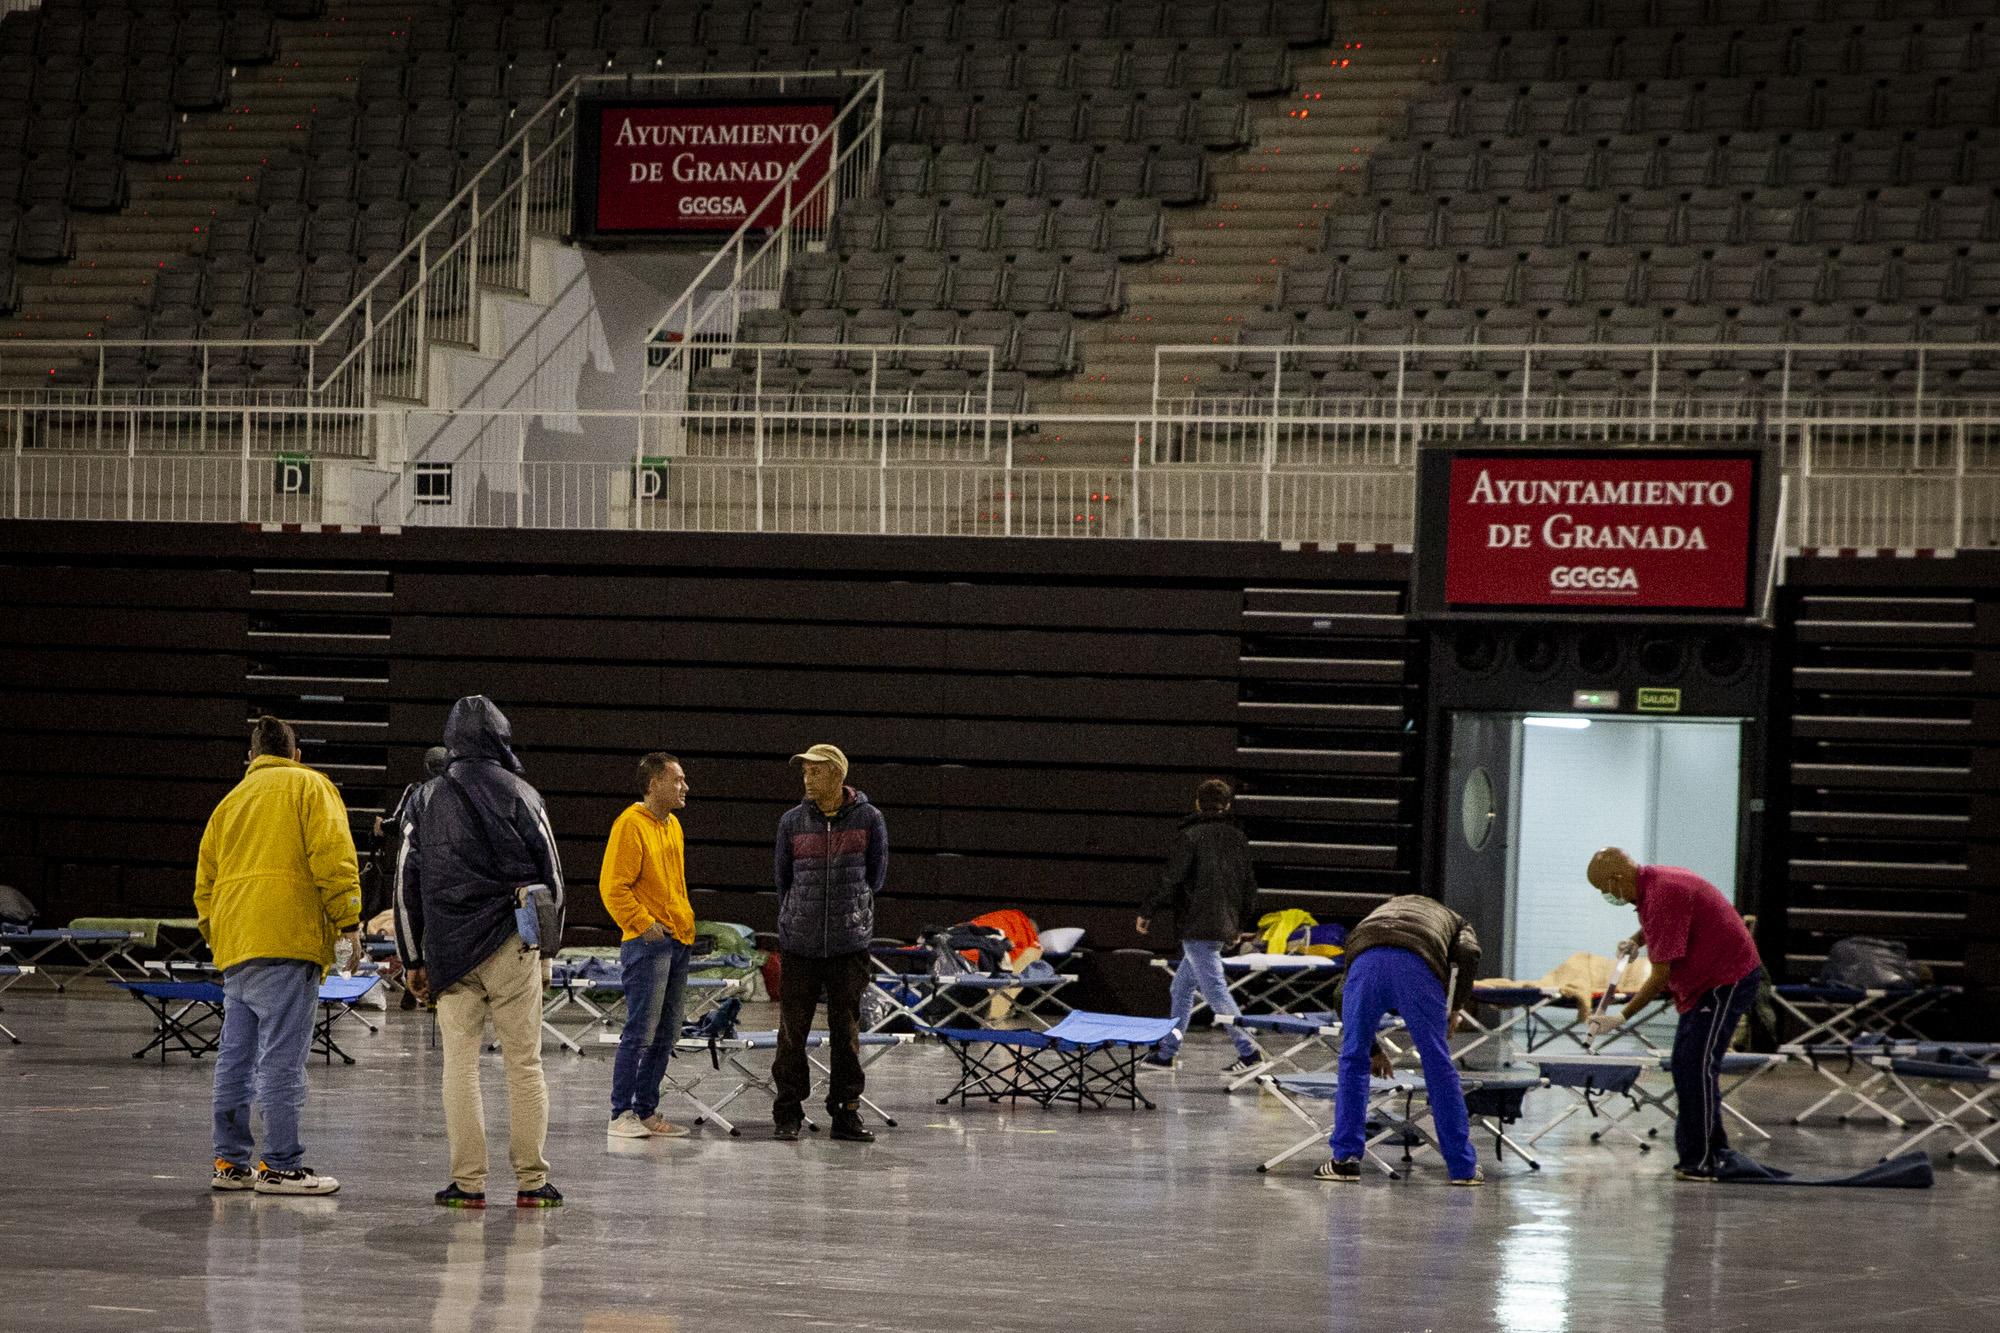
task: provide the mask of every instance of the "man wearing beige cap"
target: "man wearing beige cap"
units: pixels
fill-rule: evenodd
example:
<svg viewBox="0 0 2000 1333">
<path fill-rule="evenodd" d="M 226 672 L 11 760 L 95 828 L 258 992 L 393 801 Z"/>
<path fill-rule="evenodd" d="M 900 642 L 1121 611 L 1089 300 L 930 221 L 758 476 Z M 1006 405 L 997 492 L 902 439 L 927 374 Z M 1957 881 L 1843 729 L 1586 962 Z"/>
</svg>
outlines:
<svg viewBox="0 0 2000 1333">
<path fill-rule="evenodd" d="M 885 881 L 888 850 L 885 820 L 866 795 L 845 784 L 849 761 L 839 747 L 821 742 L 791 758 L 802 767 L 805 799 L 782 817 L 775 846 L 775 880 L 779 901 L 779 949 L 782 960 L 778 1045 L 773 1066 L 775 1138 L 788 1141 L 798 1138 L 811 1081 L 805 1046 L 820 995 L 825 994 L 832 1070 L 827 1103 L 833 1139 L 866 1142 L 874 1138 L 858 1118 L 864 1078 L 859 1059 L 860 1003 L 872 969 L 868 948 L 874 932 L 874 899 Z"/>
</svg>

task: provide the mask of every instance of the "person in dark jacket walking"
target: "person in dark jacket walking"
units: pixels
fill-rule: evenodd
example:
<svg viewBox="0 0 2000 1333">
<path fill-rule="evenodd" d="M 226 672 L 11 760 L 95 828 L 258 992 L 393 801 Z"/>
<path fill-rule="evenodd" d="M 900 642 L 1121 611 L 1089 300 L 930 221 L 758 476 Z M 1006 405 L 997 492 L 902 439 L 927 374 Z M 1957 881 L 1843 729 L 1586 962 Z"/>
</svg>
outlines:
<svg viewBox="0 0 2000 1333">
<path fill-rule="evenodd" d="M 874 899 L 885 881 L 888 852 L 885 820 L 865 794 L 845 784 L 849 762 L 838 746 L 817 744 L 792 758 L 802 766 L 805 799 L 782 817 L 776 839 L 774 871 L 779 902 L 780 1022 L 774 1065 L 774 1138 L 795 1141 L 803 1124 L 803 1103 L 811 1088 L 805 1045 L 816 1005 L 825 994 L 832 1066 L 827 1102 L 833 1138 L 861 1142 L 873 1141 L 858 1115 L 865 1082 L 859 1059 L 860 1003 L 873 968 L 869 950 L 874 928 Z"/>
<path fill-rule="evenodd" d="M 397 904 L 397 942 L 411 989 L 423 1000 L 435 999 L 444 1057 L 444 1104 L 453 1182 L 434 1197 L 444 1206 L 483 1208 L 487 1160 L 478 1060 L 489 1015 L 502 1050 L 508 1085 L 511 1157 L 519 1207 L 554 1207 L 562 1202 L 543 1156 L 549 1103 L 540 1058 L 543 978 L 539 953 L 522 941 L 516 925 L 517 890 L 532 884 L 545 885 L 562 909 L 563 879 L 552 829 L 540 795 L 521 776 L 507 717 L 485 696 L 470 696 L 454 703 L 444 732 L 449 761 L 443 775 L 405 819 Z"/>
<path fill-rule="evenodd" d="M 1346 969 L 1341 988 L 1342 1047 L 1337 1072 L 1334 1128 L 1329 1140 L 1333 1158 L 1315 1171 L 1318 1180 L 1358 1182 L 1365 1141 L 1369 1083 L 1376 1036 L 1382 1017 L 1390 1011 L 1400 1015 L 1421 1060 L 1436 1137 L 1453 1185 L 1476 1186 L 1485 1183 L 1471 1139 L 1468 1112 L 1447 1039 L 1457 1024 L 1455 1014 L 1469 1002 L 1481 955 L 1478 937 L 1466 919 L 1433 899 L 1405 894 L 1388 900 L 1364 918 L 1346 940 Z"/>
<path fill-rule="evenodd" d="M 1236 1015 L 1241 1012 L 1228 988 L 1221 964 L 1221 949 L 1235 942 L 1254 912 L 1256 888 L 1247 839 L 1232 817 L 1233 792 L 1227 782 L 1212 778 L 1197 786 L 1193 813 L 1181 822 L 1156 892 L 1144 903 L 1134 929 L 1147 936 L 1153 918 L 1171 907 L 1178 920 L 1182 955 L 1170 988 L 1176 1029 L 1146 1060 L 1155 1067 L 1171 1068 L 1190 1020 L 1197 991 L 1216 1015 Z M 1239 1059 L 1224 1072 L 1241 1074 L 1262 1062 L 1259 1048 L 1242 1028 L 1228 1028 Z"/>
</svg>

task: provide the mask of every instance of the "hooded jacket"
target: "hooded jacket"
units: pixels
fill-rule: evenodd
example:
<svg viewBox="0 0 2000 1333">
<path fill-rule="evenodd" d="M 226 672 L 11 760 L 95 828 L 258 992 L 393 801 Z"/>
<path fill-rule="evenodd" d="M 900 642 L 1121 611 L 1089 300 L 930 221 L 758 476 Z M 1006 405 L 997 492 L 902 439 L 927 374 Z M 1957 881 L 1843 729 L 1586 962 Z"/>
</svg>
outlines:
<svg viewBox="0 0 2000 1333">
<path fill-rule="evenodd" d="M 399 952 L 406 967 L 427 967 L 432 995 L 441 994 L 515 937 L 515 889 L 531 883 L 547 884 L 562 910 L 564 884 L 553 832 L 540 794 L 519 775 L 523 767 L 511 748 L 511 726 L 502 712 L 483 695 L 457 700 L 446 722 L 447 769 L 413 810 L 406 812 L 398 871 L 397 932 Z"/>
<path fill-rule="evenodd" d="M 874 898 L 885 882 L 888 851 L 885 820 L 863 792 L 844 786 L 842 807 L 830 817 L 808 799 L 782 816 L 776 839 L 774 877 L 779 899 L 778 935 L 781 954 L 823 958 L 865 951 L 874 936 Z"/>
<path fill-rule="evenodd" d="M 1175 913 L 1181 940 L 1232 942 L 1244 923 L 1253 919 L 1257 889 L 1246 836 L 1227 812 L 1196 812 L 1181 821 L 1161 876 L 1159 889 L 1143 905 L 1141 913 L 1150 919 L 1170 907 Z"/>
<path fill-rule="evenodd" d="M 356 853 L 344 804 L 330 779 L 305 765 L 280 756 L 262 755 L 251 761 L 245 776 L 213 811 L 200 844 L 194 900 L 199 927 L 210 946 L 215 966 L 223 971 L 249 960 L 280 959 L 313 962 L 325 970 L 333 964 L 336 933 L 357 928 L 361 906 Z"/>
<path fill-rule="evenodd" d="M 1400 948 L 1419 955 L 1442 984 L 1447 983 L 1453 966 L 1458 970 L 1452 1008 L 1463 1008 L 1469 1000 L 1481 957 L 1481 947 L 1471 924 L 1464 917 L 1433 899 L 1419 895 L 1401 895 L 1392 898 L 1367 915 L 1346 940 L 1348 966 L 1369 949 L 1381 947 Z"/>
</svg>

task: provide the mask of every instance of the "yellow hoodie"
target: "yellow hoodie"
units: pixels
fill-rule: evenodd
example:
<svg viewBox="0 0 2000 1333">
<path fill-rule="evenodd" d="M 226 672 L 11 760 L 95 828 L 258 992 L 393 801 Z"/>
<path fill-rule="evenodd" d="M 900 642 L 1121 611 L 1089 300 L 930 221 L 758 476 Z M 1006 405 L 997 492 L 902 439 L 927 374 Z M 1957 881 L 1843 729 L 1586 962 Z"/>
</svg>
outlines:
<svg viewBox="0 0 2000 1333">
<path fill-rule="evenodd" d="M 693 944 L 695 919 L 685 882 L 683 833 L 677 819 L 671 814 L 662 822 L 641 802 L 628 807 L 613 824 L 600 873 L 600 893 L 607 911 L 628 941 L 640 936 L 657 921 L 681 944 Z"/>
<path fill-rule="evenodd" d="M 220 970 L 254 959 L 295 959 L 332 967 L 337 932 L 356 928 L 361 908 L 356 855 L 345 808 L 332 782 L 321 773 L 289 759 L 266 755 L 253 759 L 243 779 L 212 813 L 200 845 L 194 901 L 200 928 Z"/>
</svg>

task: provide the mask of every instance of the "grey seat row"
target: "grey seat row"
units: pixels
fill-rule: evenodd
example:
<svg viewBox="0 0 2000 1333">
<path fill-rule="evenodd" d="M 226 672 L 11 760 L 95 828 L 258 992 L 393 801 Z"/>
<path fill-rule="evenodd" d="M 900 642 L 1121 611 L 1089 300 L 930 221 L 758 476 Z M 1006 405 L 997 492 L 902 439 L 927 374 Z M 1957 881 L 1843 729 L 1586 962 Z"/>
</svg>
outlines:
<svg viewBox="0 0 2000 1333">
<path fill-rule="evenodd" d="M 1943 129 L 1914 131 L 1864 130 L 1848 134 L 1807 132 L 1785 135 L 1753 131 L 1728 134 L 1621 135 L 1605 138 L 1561 137 L 1542 142 L 1500 141 L 1488 147 L 1461 140 L 1442 141 L 1427 147 L 1408 141 L 1385 142 L 1366 163 L 1366 193 L 1378 195 L 1411 191 L 1443 195 L 1483 190 L 1497 192 L 1599 190 L 1853 186 L 1975 184 L 2000 179 L 2000 135 Z"/>
<path fill-rule="evenodd" d="M 1844 76 L 1826 80 L 1787 78 L 1759 81 L 1745 79 L 1621 81 L 1598 81 L 1580 86 L 1569 82 L 1501 83 L 1446 87 L 1412 100 L 1407 109 L 1404 131 L 1409 139 L 1604 136 L 1627 133 L 1756 129 L 1783 130 L 1945 126 L 1973 128 L 2000 124 L 2000 75 L 1988 70 L 1941 78 L 1932 75 Z"/>
<path fill-rule="evenodd" d="M 1013 198 L 996 205 L 981 197 L 961 198 L 942 204 L 923 196 L 905 196 L 890 204 L 863 198 L 843 207 L 835 221 L 833 242 L 840 253 L 850 256 L 879 251 L 907 256 L 935 253 L 955 256 L 985 251 L 1021 255 L 1044 250 L 1074 257 L 1103 253 L 1129 260 L 1156 258 L 1166 249 L 1162 206 L 1154 200 L 1124 199 L 1108 205 L 1092 199 L 1070 199 L 1052 206 L 1037 198 Z"/>
<path fill-rule="evenodd" d="M 964 313 L 944 309 L 917 311 L 905 317 L 888 310 L 864 311 L 849 317 L 838 311 L 808 311 L 795 316 L 776 310 L 746 311 L 739 329 L 739 342 L 763 344 L 822 344 L 824 349 L 773 351 L 755 363 L 801 368 L 889 366 L 904 369 L 962 369 L 982 372 L 988 363 L 985 352 L 960 354 L 945 350 L 953 347 L 990 349 L 995 369 L 1050 375 L 1068 372 L 1075 362 L 1074 321 L 1068 313 L 987 311 Z M 861 350 L 869 348 L 898 349 L 877 354 Z"/>
<path fill-rule="evenodd" d="M 1322 224 L 1321 248 L 1343 251 L 1376 248 L 1404 250 L 1438 247 L 1555 245 L 1797 243 L 1969 244 L 2000 239 L 2000 191 L 1992 186 L 1947 186 L 1940 189 L 1895 186 L 1872 191 L 1835 187 L 1809 191 L 1788 189 L 1600 192 L 1578 192 L 1561 196 L 1466 194 L 1441 202 L 1419 196 L 1403 196 L 1328 213 Z"/>
<path fill-rule="evenodd" d="M 1158 91 L 1143 96 L 1112 88 L 1087 95 L 1072 92 L 1002 93 L 975 98 L 963 95 L 929 98 L 906 94 L 889 98 L 884 107 L 885 137 L 892 141 L 928 143 L 935 146 L 971 142 L 995 147 L 1020 142 L 1048 144 L 1074 142 L 1099 143 L 1192 144 L 1221 149 L 1248 145 L 1251 136 L 1248 106 L 1242 91 L 1218 90 L 1196 95 L 1177 90 Z"/>
<path fill-rule="evenodd" d="M 1297 46 L 1328 41 L 1333 28 L 1325 0 L 1246 0 L 1227 4 L 1212 0 L 1129 0 L 1120 4 L 1066 4 L 1051 0 L 929 0 L 920 3 L 886 0 L 815 0 L 811 3 L 696 3 L 613 0 L 605 5 L 578 4 L 469 7 L 455 18 L 421 20 L 412 26 L 411 45 L 416 50 L 526 50 L 545 46 L 710 45 L 778 45 L 835 41 L 906 42 L 1074 39 L 1078 40 L 1231 37 L 1275 37 Z"/>
<path fill-rule="evenodd" d="M 1116 262 L 1095 253 L 1065 263 L 1052 255 L 1030 254 L 1009 263 L 996 254 L 972 253 L 953 261 L 938 254 L 913 254 L 898 262 L 888 255 L 865 253 L 844 261 L 831 254 L 804 255 L 795 260 L 785 276 L 783 296 L 786 309 L 796 312 L 843 308 L 852 311 L 950 309 L 961 311 L 1005 310 L 1021 313 L 1058 309 L 1079 316 L 1103 316 L 1124 307 L 1123 287 Z"/>
<path fill-rule="evenodd" d="M 1928 23 L 1916 28 L 1906 19 L 1866 25 L 1821 25 L 1801 29 L 1783 24 L 1744 28 L 1725 25 L 1704 28 L 1598 29 L 1476 34 L 1455 45 L 1436 68 L 1443 78 L 1453 81 L 1687 77 L 1691 78 L 1807 76 L 1827 77 L 1841 74 L 1919 72 L 1938 74 L 1982 68 L 1990 35 L 1969 20 Z"/>
<path fill-rule="evenodd" d="M 1860 23 L 1880 20 L 1925 21 L 1937 19 L 2000 19 L 2000 0 L 1489 0 L 1483 7 L 1486 28 L 1511 32 L 1541 28 L 1565 32 L 1594 27 L 1626 29 L 1654 26 L 1697 26 L 1713 23 Z"/>
<path fill-rule="evenodd" d="M 1165 204 L 1192 204 L 1207 198 L 1209 188 L 1206 157 L 1198 147 L 1115 144 L 1100 150 L 1089 144 L 1060 144 L 1043 151 L 1031 144 L 987 146 L 952 143 L 935 151 L 921 145 L 897 144 L 885 151 L 880 172 L 883 194 L 890 199 L 921 194 L 938 198 L 985 197 L 1101 198 L 1154 198 Z"/>
<path fill-rule="evenodd" d="M 1823 302 L 1853 307 L 1901 301 L 1916 305 L 2000 304 L 2000 245 L 1984 244 L 1958 249 L 1949 246 L 1847 247 L 1836 252 L 1813 246 L 1617 247 L 1422 252 L 1403 257 L 1380 251 L 1298 259 L 1284 269 L 1275 290 L 1273 308 L 1299 310 L 1328 306 L 1411 309 L 1581 306 L 1602 309 L 1618 306 L 1683 307 L 1712 304 L 1728 308 L 1763 305 L 1790 308 Z"/>
</svg>

